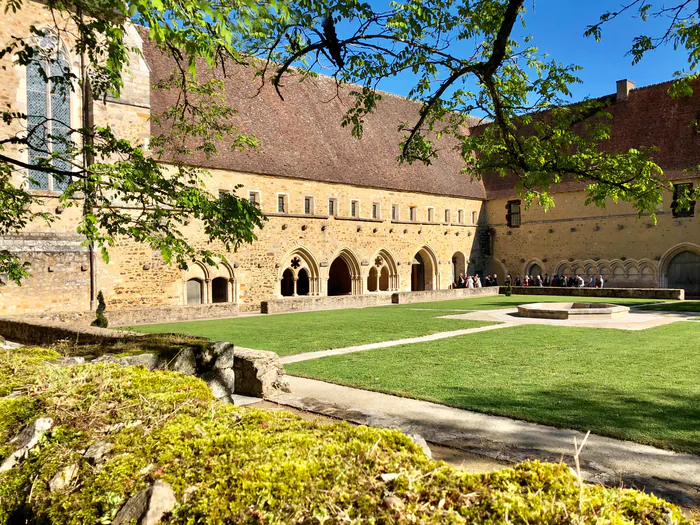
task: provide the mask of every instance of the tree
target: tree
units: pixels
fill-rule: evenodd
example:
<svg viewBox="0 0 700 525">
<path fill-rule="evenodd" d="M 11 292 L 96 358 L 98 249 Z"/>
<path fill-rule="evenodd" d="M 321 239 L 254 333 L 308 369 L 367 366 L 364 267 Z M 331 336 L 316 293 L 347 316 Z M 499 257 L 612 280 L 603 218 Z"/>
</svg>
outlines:
<svg viewBox="0 0 700 525">
<path fill-rule="evenodd" d="M 546 207 L 554 204 L 549 192 L 553 184 L 569 179 L 587 182 L 588 203 L 604 206 L 607 200 L 632 202 L 640 216 L 646 212 L 653 218 L 664 191 L 670 188 L 659 166 L 652 161 L 653 143 L 647 149 L 612 153 L 601 151 L 601 143 L 610 137 L 610 115 L 601 101 L 587 100 L 572 104 L 570 86 L 581 81 L 576 75 L 580 67 L 553 62 L 535 46 L 533 36 L 519 36 L 517 26 L 526 22 L 525 0 L 410 0 L 392 4 L 388 11 L 376 11 L 370 4 L 344 0 L 331 3 L 310 0 L 296 3 L 285 20 L 280 20 L 274 32 L 279 37 L 267 49 L 267 71 L 274 86 L 281 87 L 290 68 L 301 64 L 308 75 L 321 63 L 331 70 L 339 81 L 354 82 L 362 87 L 354 92 L 355 104 L 345 120 L 357 137 L 361 136 L 364 116 L 373 111 L 382 95 L 375 90 L 380 80 L 410 71 L 416 79 L 409 96 L 423 104 L 417 119 L 404 125 L 400 161 L 429 163 L 439 154 L 435 139 L 446 134 L 457 138 L 465 165 L 465 172 L 477 177 L 484 173 L 516 174 L 520 192 L 528 206 L 533 200 Z M 634 0 L 618 12 L 603 14 L 599 23 L 587 28 L 587 33 L 600 39 L 603 25 L 633 10 L 645 17 L 672 15 L 665 35 L 637 37 L 630 52 L 636 62 L 656 46 L 669 44 L 685 47 L 691 71 L 696 68 L 700 55 L 700 42 L 696 6 L 688 0 L 672 7 L 654 7 L 651 0 Z M 472 134 L 465 133 L 466 116 L 473 112 L 484 115 L 486 124 Z M 689 93 L 696 74 L 689 74 L 675 84 L 671 94 Z M 689 193 L 683 202 L 687 203 L 694 198 Z"/>
<path fill-rule="evenodd" d="M 53 221 L 53 216 L 39 210 L 42 198 L 28 188 L 40 178 L 49 176 L 63 191 L 59 201 L 63 207 L 82 206 L 82 218 L 76 230 L 90 243 L 98 247 L 107 261 L 109 247 L 122 238 L 130 238 L 159 251 L 166 262 L 175 262 L 185 267 L 195 259 L 214 265 L 225 256 L 208 246 L 195 246 L 182 232 L 183 226 L 198 220 L 211 241 L 217 242 L 223 251 L 235 250 L 241 243 L 255 240 L 254 228 L 263 226 L 264 216 L 255 205 L 230 193 L 220 198 L 205 189 L 206 171 L 187 165 L 187 158 L 196 151 L 215 156 L 223 140 L 234 149 L 256 147 L 255 136 L 239 132 L 230 122 L 235 110 L 223 104 L 220 80 L 198 81 L 197 68 L 209 68 L 246 60 L 245 47 L 240 45 L 238 25 L 249 23 L 251 29 L 272 15 L 274 1 L 262 8 L 253 0 L 227 2 L 152 0 L 51 0 L 44 5 L 53 21 L 52 27 L 31 27 L 29 33 L 9 36 L 0 45 L 0 56 L 28 69 L 28 74 L 51 85 L 52 92 L 66 96 L 72 92 L 97 101 L 120 93 L 133 54 L 139 52 L 127 43 L 127 21 L 149 28 L 149 36 L 176 66 L 171 78 L 157 88 L 180 90 L 179 103 L 153 118 L 165 131 L 151 139 L 149 149 L 118 136 L 109 126 L 92 125 L 85 119 L 76 127 L 57 117 L 38 119 L 7 106 L 1 113 L 5 128 L 0 138 L 0 235 L 22 230 L 30 221 Z M 28 264 L 6 250 L 0 253 L 0 271 L 19 284 L 28 274 Z M 61 44 L 85 64 L 80 75 L 73 74 L 62 56 Z M 27 7 L 24 0 L 5 0 L 4 13 L 16 13 Z M 170 166 L 158 162 L 167 158 Z"/>
<path fill-rule="evenodd" d="M 44 29 L 32 28 L 30 35 L 11 36 L 0 49 L 0 58 L 12 56 L 17 64 L 33 68 L 59 90 L 85 93 L 96 99 L 119 93 L 132 50 L 126 42 L 126 21 L 144 26 L 160 50 L 171 58 L 175 66 L 171 78 L 157 88 L 180 90 L 179 103 L 153 118 L 167 131 L 152 139 L 150 151 L 117 136 L 112 129 L 83 122 L 80 127 L 58 126 L 46 138 L 37 133 L 45 125 L 8 107 L 1 115 L 8 129 L 21 129 L 0 137 L 0 235 L 25 227 L 30 220 L 52 220 L 34 206 L 39 198 L 27 190 L 24 174 L 49 174 L 66 187 L 61 199 L 63 206 L 82 206 L 83 216 L 77 230 L 108 257 L 108 248 L 124 236 L 158 249 L 166 261 L 186 265 L 195 258 L 213 265 L 221 255 L 211 248 L 194 246 L 181 230 L 190 221 L 200 221 L 209 238 L 229 250 L 255 239 L 254 228 L 262 226 L 264 217 L 257 207 L 230 194 L 220 199 L 205 190 L 206 171 L 189 166 L 186 159 L 196 150 L 215 156 L 224 138 L 235 148 L 255 147 L 256 139 L 229 124 L 236 109 L 223 104 L 221 81 L 201 81 L 201 68 L 218 68 L 225 73 L 228 62 L 244 63 L 257 68 L 261 82 L 271 82 L 283 97 L 285 80 L 292 67 L 303 76 L 313 76 L 320 63 L 330 67 L 338 82 L 355 82 L 355 102 L 342 123 L 361 138 L 365 116 L 376 108 L 382 94 L 376 90 L 382 79 L 410 71 L 416 80 L 409 97 L 423 103 L 416 121 L 404 123 L 399 161 L 431 163 L 439 153 L 435 139 L 448 134 L 457 140 L 467 174 L 477 177 L 483 173 L 516 174 L 523 200 L 551 207 L 550 187 L 568 178 L 587 182 L 588 202 L 603 206 L 609 199 L 631 202 L 640 214 L 653 213 L 669 185 L 650 156 L 651 149 L 609 153 L 599 147 L 610 135 L 609 117 L 602 102 L 590 100 L 570 104 L 570 86 L 578 81 L 578 66 L 555 63 L 537 49 L 531 36 L 523 36 L 515 29 L 526 20 L 525 0 L 409 0 L 393 3 L 383 12 L 357 0 L 271 0 L 259 3 L 253 0 L 51 0 L 45 4 L 55 22 L 53 34 L 67 43 L 87 65 L 82 75 L 73 75 L 56 54 L 45 57 L 36 41 L 50 36 Z M 695 70 L 700 52 L 697 18 L 690 1 L 657 8 L 649 0 L 632 0 L 618 12 L 603 14 L 600 21 L 587 29 L 589 34 L 600 39 L 604 25 L 633 10 L 645 17 L 672 15 L 666 35 L 640 37 L 631 45 L 634 61 L 656 46 L 670 44 L 682 46 L 688 54 L 690 70 Z M 28 273 L 27 265 L 9 252 L 0 253 L 0 271 L 17 283 Z M 485 116 L 485 124 L 473 133 L 466 133 L 466 115 L 476 112 Z M 30 162 L 6 152 L 5 147 L 33 151 Z M 25 0 L 5 0 L 5 12 L 23 10 Z M 677 93 L 688 93 L 694 73 L 679 81 Z M 174 162 L 172 170 L 159 162 L 163 158 Z"/>
</svg>

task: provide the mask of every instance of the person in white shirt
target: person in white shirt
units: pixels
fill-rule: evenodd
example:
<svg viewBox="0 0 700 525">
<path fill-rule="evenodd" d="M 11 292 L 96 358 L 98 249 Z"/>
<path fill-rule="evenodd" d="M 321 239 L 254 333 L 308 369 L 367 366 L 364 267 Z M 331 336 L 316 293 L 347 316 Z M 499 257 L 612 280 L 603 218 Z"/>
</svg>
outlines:
<svg viewBox="0 0 700 525">
<path fill-rule="evenodd" d="M 474 276 L 475 286 L 477 288 L 482 288 L 482 284 L 479 276 L 477 275 Z"/>
<path fill-rule="evenodd" d="M 474 281 L 472 277 L 470 276 L 468 276 L 466 280 L 466 287 L 469 288 L 474 288 Z"/>
</svg>

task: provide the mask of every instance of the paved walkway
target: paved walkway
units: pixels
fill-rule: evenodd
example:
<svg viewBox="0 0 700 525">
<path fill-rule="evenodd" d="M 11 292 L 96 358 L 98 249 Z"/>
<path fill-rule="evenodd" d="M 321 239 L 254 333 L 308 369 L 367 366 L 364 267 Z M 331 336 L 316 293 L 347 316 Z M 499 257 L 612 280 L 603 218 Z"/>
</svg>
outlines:
<svg viewBox="0 0 700 525">
<path fill-rule="evenodd" d="M 510 325 L 503 323 L 468 329 L 465 329 L 443 332 L 424 336 L 387 341 L 320 351 L 307 352 L 280 358 L 281 365 L 325 357 L 369 350 L 382 348 L 386 348 L 408 344 L 425 342 L 460 336 L 508 327 Z"/>
<path fill-rule="evenodd" d="M 463 410 L 432 403 L 363 390 L 297 377 L 289 377 L 292 393 L 275 396 L 269 400 L 280 404 L 361 424 L 400 429 L 407 433 L 419 433 L 429 442 L 473 452 L 496 459 L 516 462 L 529 458 L 554 461 L 569 457 L 573 451 L 574 436 L 580 442 L 585 435 L 573 430 L 561 429 Z M 616 485 L 622 480 L 687 505 L 700 504 L 700 457 L 687 454 L 680 454 L 652 447 L 591 434 L 583 453 L 584 475 L 590 480 Z"/>
</svg>

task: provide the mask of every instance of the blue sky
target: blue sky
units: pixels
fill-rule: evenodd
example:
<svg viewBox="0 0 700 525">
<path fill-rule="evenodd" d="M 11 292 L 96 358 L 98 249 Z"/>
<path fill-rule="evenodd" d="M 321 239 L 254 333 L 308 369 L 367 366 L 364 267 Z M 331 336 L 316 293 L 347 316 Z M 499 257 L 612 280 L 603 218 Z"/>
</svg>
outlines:
<svg viewBox="0 0 700 525">
<path fill-rule="evenodd" d="M 595 23 L 603 12 L 617 9 L 622 3 L 615 0 L 526 0 L 527 9 L 525 34 L 531 34 L 534 38 L 534 45 L 554 59 L 565 64 L 576 64 L 585 68 L 578 73 L 584 84 L 572 86 L 573 100 L 579 100 L 588 96 L 595 97 L 615 92 L 615 80 L 627 78 L 635 82 L 638 87 L 657 83 L 672 79 L 674 72 L 687 68 L 687 58 L 682 51 L 674 51 L 671 46 L 649 53 L 642 62 L 633 66 L 631 57 L 626 55 L 635 36 L 645 33 L 658 34 L 664 25 L 658 20 L 643 21 L 629 14 L 613 21 L 603 28 L 603 36 L 601 42 L 582 36 L 588 25 Z M 411 84 L 411 77 L 400 77 L 383 81 L 379 89 L 406 96 Z M 371 5 L 385 2 L 370 0 Z"/>
</svg>

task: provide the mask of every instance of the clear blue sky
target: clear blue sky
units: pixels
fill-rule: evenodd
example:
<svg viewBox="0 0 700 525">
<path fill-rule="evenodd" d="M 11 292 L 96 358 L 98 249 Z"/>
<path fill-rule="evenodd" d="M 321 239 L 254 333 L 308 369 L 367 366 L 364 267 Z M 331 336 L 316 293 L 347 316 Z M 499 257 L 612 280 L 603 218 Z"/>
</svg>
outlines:
<svg viewBox="0 0 700 525">
<path fill-rule="evenodd" d="M 626 55 L 631 46 L 633 37 L 645 33 L 658 34 L 663 25 L 659 20 L 642 21 L 629 13 L 603 27 L 603 36 L 601 42 L 582 36 L 588 25 L 595 23 L 603 12 L 616 10 L 622 3 L 617 0 L 527 0 L 526 5 L 527 12 L 525 34 L 531 34 L 534 38 L 533 44 L 559 62 L 579 65 L 584 68 L 578 75 L 585 83 L 572 86 L 573 100 L 579 100 L 587 96 L 596 97 L 615 92 L 615 80 L 627 78 L 635 82 L 638 87 L 657 83 L 672 79 L 674 72 L 687 68 L 687 56 L 681 51 L 675 51 L 670 46 L 650 53 L 638 64 L 633 67 L 631 57 Z M 406 96 L 410 86 L 410 76 L 385 80 L 379 89 Z M 369 0 L 372 5 L 386 5 L 385 0 Z"/>
</svg>

